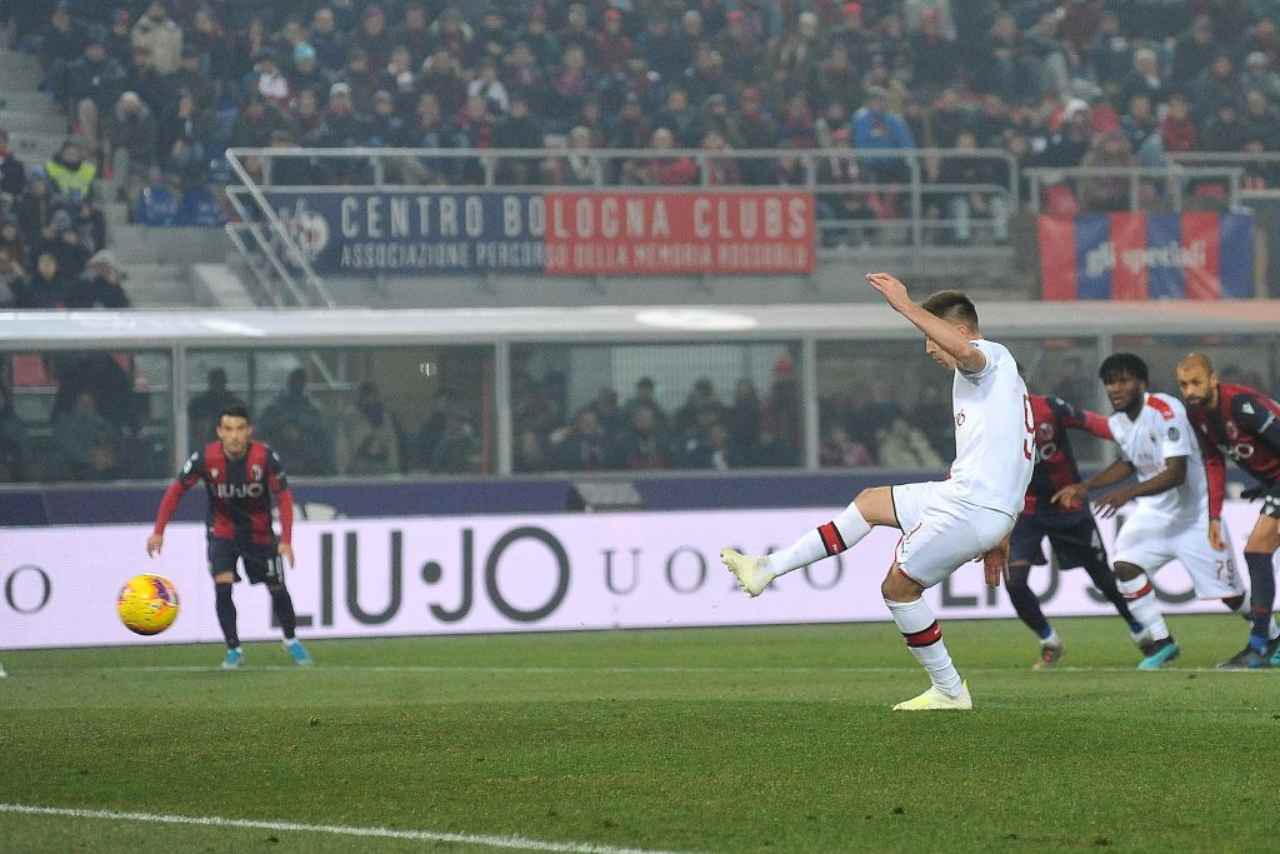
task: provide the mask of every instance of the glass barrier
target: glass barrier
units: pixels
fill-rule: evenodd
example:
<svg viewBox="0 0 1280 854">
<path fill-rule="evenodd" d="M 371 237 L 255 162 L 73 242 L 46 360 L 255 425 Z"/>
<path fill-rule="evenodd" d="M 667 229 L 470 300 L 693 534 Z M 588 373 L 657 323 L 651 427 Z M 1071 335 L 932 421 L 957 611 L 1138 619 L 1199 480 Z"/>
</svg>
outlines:
<svg viewBox="0 0 1280 854">
<path fill-rule="evenodd" d="M 172 418 L 172 359 L 168 352 L 117 351 L 0 352 L 0 483 L 94 481 L 166 477 L 172 467 L 173 441 Z"/>
<path fill-rule="evenodd" d="M 817 352 L 820 451 L 818 464 L 825 468 L 875 467 L 942 470 L 954 456 L 955 439 L 951 402 L 952 373 L 935 364 L 925 353 L 923 341 L 820 341 Z M 1031 392 L 1060 396 L 1074 404 L 1097 410 L 1103 404 L 1100 385 L 1093 379 L 1098 361 L 1096 341 L 1089 339 L 1010 339 L 1002 341 L 1019 360 Z M 1101 462 L 1103 444 L 1082 433 L 1072 440 L 1077 459 L 1083 463 Z"/>
<path fill-rule="evenodd" d="M 515 472 L 686 469 L 734 469 L 750 467 L 795 467 L 803 462 L 799 376 L 799 345 L 792 342 L 712 345 L 602 345 L 522 344 L 511 347 L 514 468 Z"/>
<path fill-rule="evenodd" d="M 1176 364 L 1190 352 L 1200 352 L 1210 357 L 1221 381 L 1250 386 L 1273 397 L 1280 393 L 1280 345 L 1274 336 L 1222 335 L 1163 335 L 1159 336 L 1114 336 L 1113 352 L 1137 352 L 1148 364 L 1151 391 L 1165 392 L 1179 398 L 1175 374 Z"/>
<path fill-rule="evenodd" d="M 392 476 L 417 472 L 437 474 L 484 474 L 493 472 L 496 455 L 495 435 L 493 347 L 483 346 L 416 347 L 297 350 L 197 350 L 188 355 L 186 406 L 189 420 L 189 448 L 214 440 L 214 427 L 220 411 L 232 399 L 247 403 L 255 425 L 255 434 L 278 451 L 289 473 L 301 476 Z"/>
</svg>

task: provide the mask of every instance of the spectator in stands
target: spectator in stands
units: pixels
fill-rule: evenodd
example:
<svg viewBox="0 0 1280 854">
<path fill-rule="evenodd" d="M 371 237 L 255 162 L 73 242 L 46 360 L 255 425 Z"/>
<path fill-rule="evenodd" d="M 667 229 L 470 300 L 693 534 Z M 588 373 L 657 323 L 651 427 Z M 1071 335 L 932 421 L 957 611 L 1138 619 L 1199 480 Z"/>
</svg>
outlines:
<svg viewBox="0 0 1280 854">
<path fill-rule="evenodd" d="M 6 196 L 11 197 L 4 202 L 6 207 L 14 199 L 22 195 L 26 188 L 27 178 L 25 165 L 17 156 L 13 154 L 9 146 L 9 135 L 6 129 L 0 128 L 0 196 Z"/>
<path fill-rule="evenodd" d="M 1131 148 L 1139 157 L 1141 162 L 1144 149 L 1149 152 L 1155 147 L 1160 147 L 1159 125 L 1149 96 L 1142 93 L 1135 93 L 1129 100 L 1128 110 L 1121 122 L 1121 128 L 1129 142 Z"/>
<path fill-rule="evenodd" d="M 1211 119 L 1218 106 L 1224 103 L 1236 103 L 1239 98 L 1237 83 L 1234 72 L 1234 65 L 1230 52 L 1220 51 L 1215 57 L 1211 65 L 1198 76 L 1192 85 L 1193 108 L 1196 118 L 1202 123 Z"/>
<path fill-rule="evenodd" d="M 692 159 L 684 156 L 664 156 L 658 155 L 645 162 L 640 168 L 639 181 L 647 185 L 668 186 L 689 185 L 698 182 L 698 167 Z M 675 140 L 671 131 L 665 127 L 660 127 L 653 133 L 649 147 L 656 152 L 669 151 L 675 147 Z"/>
<path fill-rule="evenodd" d="M 412 0 L 404 6 L 402 24 L 392 33 L 392 42 L 396 45 L 402 45 L 408 49 L 413 67 L 419 67 L 430 51 L 434 40 L 430 31 L 426 6 L 418 0 Z"/>
<path fill-rule="evenodd" d="M 853 116 L 851 127 L 855 149 L 862 151 L 896 150 L 915 147 L 915 141 L 907 125 L 900 116 L 889 111 L 887 91 L 879 87 L 869 87 L 866 92 L 866 102 Z M 904 159 L 893 157 L 867 157 L 862 160 L 863 168 L 878 180 L 884 182 L 902 182 L 909 179 L 909 167 Z"/>
<path fill-rule="evenodd" d="M 819 463 L 821 467 L 848 468 L 871 466 L 875 464 L 875 460 L 865 445 L 852 439 L 845 428 L 840 423 L 833 423 L 827 426 L 819 453 Z"/>
<path fill-rule="evenodd" d="M 59 309 L 65 307 L 68 288 L 66 280 L 59 272 L 57 257 L 52 251 L 44 251 L 38 254 L 35 274 L 23 280 L 18 278 L 11 286 L 15 296 L 14 307 L 22 309 Z"/>
<path fill-rule="evenodd" d="M 54 233 L 53 240 L 42 247 L 41 251 L 50 251 L 57 257 L 60 272 L 65 280 L 70 283 L 77 279 L 83 271 L 92 253 L 83 242 L 79 231 L 71 214 L 65 210 L 59 210 L 55 215 L 52 222 Z"/>
<path fill-rule="evenodd" d="M 306 394 L 307 377 L 305 368 L 297 368 L 288 375 L 286 388 L 264 411 L 259 423 L 264 438 L 280 452 L 283 458 L 290 460 L 290 469 L 298 474 L 313 475 L 333 474 L 332 440 L 322 414 Z"/>
<path fill-rule="evenodd" d="M 443 433 L 433 452 L 430 469 L 434 472 L 445 474 L 457 474 L 479 471 L 483 462 L 481 458 L 482 446 L 469 420 L 462 411 L 452 410 L 446 413 Z"/>
<path fill-rule="evenodd" d="M 102 39 L 94 37 L 86 42 L 83 56 L 68 66 L 60 88 L 67 112 L 76 116 L 80 134 L 85 138 L 91 150 L 97 153 L 100 142 L 100 117 L 109 114 L 126 82 L 127 76 L 124 68 L 107 51 Z"/>
<path fill-rule="evenodd" d="M 40 235 L 51 219 L 57 207 L 57 200 L 53 195 L 51 186 L 45 175 L 35 171 L 30 178 L 26 192 L 16 205 L 17 229 L 16 240 L 31 245 Z M 23 256 L 27 262 L 33 260 L 29 254 Z"/>
<path fill-rule="evenodd" d="M 275 131 L 285 129 L 285 121 L 278 111 L 268 108 L 265 102 L 258 96 L 251 94 L 236 120 L 231 132 L 230 143 L 231 147 L 266 147 Z M 319 145 L 319 133 L 313 141 Z"/>
<path fill-rule="evenodd" d="M 30 258 L 26 241 L 19 226 L 19 222 L 13 214 L 0 210 L 0 251 L 5 251 L 13 261 L 25 267 L 29 262 Z"/>
<path fill-rule="evenodd" d="M 337 69 L 342 67 L 347 59 L 347 40 L 337 28 L 335 14 L 332 8 L 323 6 L 314 12 L 308 43 L 315 49 L 317 60 L 321 67 L 328 69 Z"/>
<path fill-rule="evenodd" d="M 1199 133 L 1196 124 L 1190 115 L 1190 106 L 1187 98 L 1181 91 L 1170 94 L 1167 112 L 1160 125 L 1160 135 L 1164 150 L 1170 153 L 1192 151 L 1198 149 Z"/>
<path fill-rule="evenodd" d="M 1203 14 L 1196 17 L 1189 31 L 1178 38 L 1173 57 L 1172 74 L 1174 84 L 1180 86 L 1190 85 L 1212 62 L 1218 51 L 1214 39 L 1212 22 L 1209 16 Z M 1145 26 L 1150 22 L 1144 21 L 1140 26 Z"/>
<path fill-rule="evenodd" d="M 69 0 L 59 0 L 53 6 L 51 15 L 40 39 L 40 61 L 46 72 L 55 72 L 58 67 L 74 61 L 80 55 L 85 39 L 85 31 L 72 17 L 73 5 Z M 33 12 L 38 4 L 31 4 Z"/>
<path fill-rule="evenodd" d="M 68 293 L 67 308 L 93 308 L 122 309 L 129 308 L 131 303 L 123 288 L 124 274 L 114 254 L 109 250 L 100 250 L 88 259 L 85 270 L 71 286 Z"/>
<path fill-rule="evenodd" d="M 8 483 L 23 482 L 27 476 L 26 453 L 27 444 L 26 427 L 15 411 L 12 390 L 5 384 L 0 382 L 0 482 Z"/>
<path fill-rule="evenodd" d="M 1241 122 L 1236 104 L 1232 101 L 1222 101 L 1217 106 L 1204 131 L 1202 139 L 1202 148 L 1209 151 L 1232 152 L 1240 152 L 1249 136 L 1248 128 Z"/>
<path fill-rule="evenodd" d="M 83 198 L 92 197 L 94 182 L 97 176 L 97 169 L 94 164 L 85 160 L 82 146 L 76 140 L 66 140 L 53 159 L 46 162 L 44 171 L 59 194 L 71 201 L 78 201 Z"/>
<path fill-rule="evenodd" d="M 216 84 L 203 69 L 203 59 L 199 48 L 194 44 L 186 44 L 183 49 L 180 67 L 178 71 L 166 79 L 168 95 L 165 102 L 153 106 L 153 112 L 159 115 L 171 113 L 175 103 L 185 94 L 190 95 L 194 102 L 194 110 L 198 113 L 213 109 L 217 98 L 217 89 Z"/>
<path fill-rule="evenodd" d="M 616 466 L 630 470 L 645 470 L 668 469 L 673 464 L 669 444 L 669 439 L 661 429 L 654 409 L 646 405 L 639 405 L 629 411 L 626 430 L 621 430 L 616 449 Z"/>
<path fill-rule="evenodd" d="M 360 384 L 354 409 L 344 416 L 337 439 L 338 468 L 340 473 L 358 476 L 371 476 L 401 473 L 401 433 L 394 414 L 387 411 L 375 381 L 367 380 Z"/>
<path fill-rule="evenodd" d="M 1260 91 L 1266 98 L 1273 102 L 1280 100 L 1280 75 L 1272 69 L 1272 60 L 1267 52 L 1255 51 L 1247 55 L 1246 64 L 1246 70 L 1240 80 L 1241 88 L 1246 92 L 1254 90 Z M 1275 25 L 1270 25 L 1273 32 Z"/>
<path fill-rule="evenodd" d="M 117 154 L 122 151 L 126 154 L 125 185 L 126 200 L 131 204 L 135 203 L 152 169 L 157 163 L 157 122 L 151 110 L 136 92 L 129 91 L 122 94 L 114 108 L 107 136 L 109 144 L 105 154 L 105 162 L 113 165 Z"/>
<path fill-rule="evenodd" d="M 691 388 L 683 405 L 675 412 L 674 425 L 675 432 L 685 434 L 696 427 L 700 413 L 710 411 L 713 416 L 712 420 L 719 420 L 724 407 L 717 394 L 711 378 L 703 377 L 697 380 Z"/>
<path fill-rule="evenodd" d="M 1280 140 L 1280 117 L 1264 92 L 1259 89 L 1251 89 L 1246 92 L 1244 114 L 1241 121 L 1244 127 L 1245 140 L 1258 140 L 1264 142 L 1264 148 L 1274 148 Z"/>
<path fill-rule="evenodd" d="M 1113 174 L 1086 178 L 1083 184 L 1082 199 L 1088 211 L 1124 211 L 1130 209 L 1130 180 L 1126 174 Z M 1128 168 L 1136 165 L 1127 137 L 1119 130 L 1114 130 L 1097 137 L 1081 165 L 1088 168 Z"/>
<path fill-rule="evenodd" d="M 161 75 L 173 74 L 179 68 L 183 41 L 183 31 L 169 15 L 165 3 L 160 0 L 152 0 L 145 13 L 134 26 L 132 33 L 132 42 L 135 47 L 142 47 L 146 49 L 149 64 Z"/>
<path fill-rule="evenodd" d="M 244 87 L 249 93 L 258 95 L 267 103 L 277 109 L 287 109 L 291 96 L 289 81 L 281 69 L 274 53 L 270 48 L 263 48 L 254 58 L 253 70 L 246 78 Z"/>
<path fill-rule="evenodd" d="M 1140 48 L 1133 54 L 1133 69 L 1123 82 L 1120 92 L 1121 103 L 1129 104 L 1135 96 L 1145 95 L 1151 103 L 1159 103 L 1164 100 L 1165 86 L 1160 74 L 1156 52 L 1150 48 Z"/>
<path fill-rule="evenodd" d="M 26 284 L 27 273 L 23 263 L 15 258 L 13 250 L 9 246 L 0 245 L 0 285 L 8 291 L 8 298 L 1 303 L 5 308 L 16 307 L 16 303 Z"/>
<path fill-rule="evenodd" d="M 222 411 L 228 406 L 239 402 L 238 398 L 229 391 L 227 374 L 224 368 L 218 367 L 210 370 L 207 376 L 207 386 L 205 391 L 191 398 L 188 404 L 188 425 L 190 436 L 189 445 L 194 449 L 216 440 L 216 428 Z"/>
<path fill-rule="evenodd" d="M 513 468 L 516 472 L 531 473 L 547 470 L 549 464 L 548 459 L 546 445 L 540 434 L 533 430 L 526 430 L 519 433 L 515 443 Z"/>
<path fill-rule="evenodd" d="M 646 376 L 639 379 L 635 386 L 635 394 L 627 400 L 623 408 L 623 414 L 627 423 L 631 423 L 635 410 L 639 408 L 647 408 L 652 412 L 655 423 L 655 429 L 664 432 L 668 429 L 669 418 L 655 397 L 655 384 L 652 378 Z"/>
<path fill-rule="evenodd" d="M 552 432 L 550 439 L 552 459 L 557 470 L 572 471 L 588 471 L 608 468 L 613 460 L 613 453 L 608 437 L 601 427 L 594 411 L 589 408 L 582 408 L 575 416 L 572 424 Z"/>
<path fill-rule="evenodd" d="M 749 452 L 754 450 L 760 439 L 763 414 L 762 407 L 755 385 L 751 380 L 744 378 L 738 381 L 735 387 L 734 400 L 726 415 L 726 423 L 732 444 L 736 448 Z"/>
<path fill-rule="evenodd" d="M 177 181 L 175 177 L 166 176 L 160 168 L 154 167 L 148 172 L 146 184 L 138 195 L 131 211 L 134 223 L 155 227 L 171 227 L 177 225 L 181 202 L 180 194 L 176 185 Z"/>
<path fill-rule="evenodd" d="M 121 435 L 115 426 L 99 414 L 94 394 L 86 389 L 76 396 L 74 409 L 69 413 L 63 414 L 54 421 L 54 435 L 55 445 L 65 465 L 68 478 L 74 480 L 110 480 L 120 475 Z"/>
<path fill-rule="evenodd" d="M 288 87 L 295 100 L 305 91 L 310 90 L 314 95 L 321 92 L 327 93 L 332 83 L 331 76 L 317 65 L 317 53 L 314 47 L 308 43 L 302 43 L 295 47 L 292 54 L 292 69 L 288 76 Z"/>
</svg>

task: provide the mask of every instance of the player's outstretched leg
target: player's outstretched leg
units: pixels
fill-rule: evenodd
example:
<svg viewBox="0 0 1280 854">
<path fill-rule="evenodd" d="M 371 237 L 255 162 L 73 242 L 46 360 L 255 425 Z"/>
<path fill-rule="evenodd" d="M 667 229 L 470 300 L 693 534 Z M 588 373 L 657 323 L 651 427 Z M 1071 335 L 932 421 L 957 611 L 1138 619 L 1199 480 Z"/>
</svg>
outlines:
<svg viewBox="0 0 1280 854">
<path fill-rule="evenodd" d="M 942 637 L 942 630 L 929 605 L 921 598 L 922 588 L 903 573 L 895 563 L 882 585 L 882 594 L 888 607 L 912 654 L 929 674 L 932 686 L 921 695 L 893 706 L 895 710 L 911 711 L 928 710 L 972 710 L 972 701 L 967 686 L 962 680 L 952 662 Z"/>
<path fill-rule="evenodd" d="M 1006 585 L 1010 599 L 1020 619 L 1036 634 L 1040 644 L 1040 656 L 1032 667 L 1037 670 L 1053 669 L 1064 653 L 1064 644 L 1043 614 L 1038 598 L 1030 588 L 1028 582 L 1030 564 L 1025 562 L 1009 563 Z"/>
<path fill-rule="evenodd" d="M 1142 647 L 1144 657 L 1137 667 L 1141 670 L 1157 670 L 1180 655 L 1180 649 L 1171 636 L 1162 614 L 1153 586 L 1145 571 L 1133 564 L 1117 561 L 1115 567 L 1118 588 L 1135 620 L 1142 626 L 1143 633 L 1149 640 Z"/>
<path fill-rule="evenodd" d="M 272 598 L 273 610 L 284 634 L 283 643 L 284 647 L 296 664 L 302 666 L 310 666 L 313 662 L 308 652 L 299 640 L 295 637 L 296 625 L 296 616 L 291 597 L 287 589 L 283 584 L 267 586 Z"/>
<path fill-rule="evenodd" d="M 216 610 L 219 623 L 227 647 L 227 651 L 221 667 L 226 670 L 233 670 L 239 668 L 243 662 L 244 656 L 240 646 L 237 625 L 237 613 L 232 594 L 234 576 L 229 574 L 215 579 Z"/>
<path fill-rule="evenodd" d="M 863 490 L 855 500 L 833 520 L 807 532 L 791 545 L 766 556 L 745 555 L 731 548 L 723 548 L 720 554 L 722 562 L 736 578 L 741 589 L 752 597 L 759 596 L 773 579 L 827 557 L 838 554 L 852 547 L 869 533 L 873 525 L 895 525 L 892 502 L 888 486 Z"/>
</svg>

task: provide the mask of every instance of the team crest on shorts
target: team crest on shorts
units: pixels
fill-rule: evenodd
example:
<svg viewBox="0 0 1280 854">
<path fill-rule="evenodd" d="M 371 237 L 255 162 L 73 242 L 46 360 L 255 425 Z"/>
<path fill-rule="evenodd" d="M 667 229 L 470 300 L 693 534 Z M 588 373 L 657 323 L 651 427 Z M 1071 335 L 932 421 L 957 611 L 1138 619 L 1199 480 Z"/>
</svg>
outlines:
<svg viewBox="0 0 1280 854">
<path fill-rule="evenodd" d="M 955 422 L 957 427 L 961 427 L 965 421 L 965 413 L 962 409 L 955 417 Z"/>
</svg>

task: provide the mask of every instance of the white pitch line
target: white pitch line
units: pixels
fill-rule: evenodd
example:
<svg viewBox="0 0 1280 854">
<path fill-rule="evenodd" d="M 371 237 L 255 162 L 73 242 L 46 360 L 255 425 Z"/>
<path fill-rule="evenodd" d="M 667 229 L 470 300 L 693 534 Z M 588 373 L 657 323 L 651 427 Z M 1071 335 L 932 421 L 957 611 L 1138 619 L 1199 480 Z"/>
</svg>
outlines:
<svg viewBox="0 0 1280 854">
<path fill-rule="evenodd" d="M 239 819 L 65 808 L 0 803 L 0 813 L 6 813 L 147 823 L 329 834 L 343 836 L 383 838 L 415 841 L 460 843 L 497 848 L 577 854 L 678 854 L 673 852 L 650 849 L 640 849 L 572 842 L 553 842 L 517 836 L 506 836 L 334 825 L 324 825 L 293 822 Z"/>
<path fill-rule="evenodd" d="M 919 673 L 919 667 L 903 666 L 826 667 L 808 666 L 705 667 L 691 666 L 536 666 L 529 667 L 501 666 L 366 665 L 318 665 L 312 668 L 300 668 L 295 665 L 259 665 L 246 664 L 240 670 L 247 672 L 316 672 L 460 674 L 470 673 L 523 675 L 592 674 L 750 674 L 825 673 L 846 674 Z M 144 673 L 222 672 L 218 665 L 125 665 L 121 666 L 53 667 L 27 669 L 23 672 L 48 674 L 89 672 Z M 1052 671 L 1063 673 L 1137 673 L 1136 667 L 1101 666 L 1097 667 L 1061 666 Z M 1224 670 L 1214 667 L 1176 667 L 1155 671 L 1165 673 L 1262 673 L 1266 670 Z M 963 668 L 965 673 L 995 674 L 1016 674 L 1030 671 L 1024 668 L 1012 667 Z"/>
</svg>

